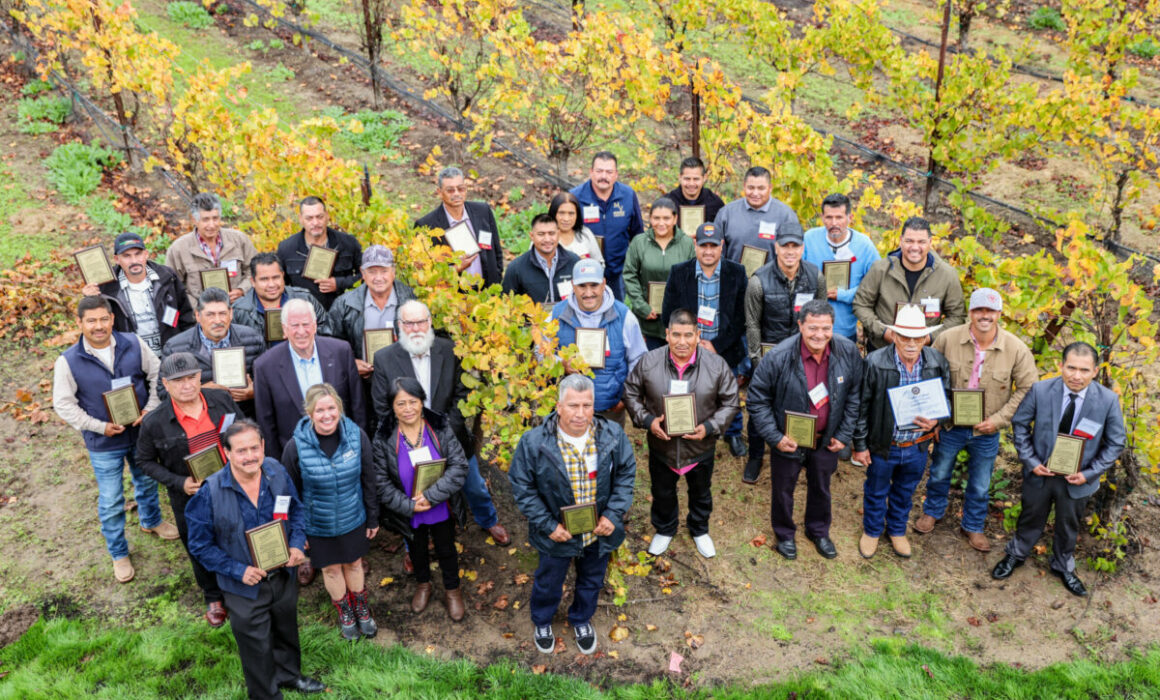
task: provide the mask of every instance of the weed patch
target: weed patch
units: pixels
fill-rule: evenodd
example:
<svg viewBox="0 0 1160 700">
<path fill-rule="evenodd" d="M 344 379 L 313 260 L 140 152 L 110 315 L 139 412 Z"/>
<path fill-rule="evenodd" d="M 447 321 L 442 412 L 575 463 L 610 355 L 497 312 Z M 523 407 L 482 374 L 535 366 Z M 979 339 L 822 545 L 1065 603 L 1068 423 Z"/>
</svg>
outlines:
<svg viewBox="0 0 1160 700">
<path fill-rule="evenodd" d="M 80 204 L 82 199 L 96 190 L 100 184 L 104 171 L 120 163 L 120 155 L 104 148 L 96 140 L 90 145 L 79 142 L 72 142 L 57 147 L 45 162 L 48 172 L 48 180 L 67 201 L 74 204 Z"/>
</svg>

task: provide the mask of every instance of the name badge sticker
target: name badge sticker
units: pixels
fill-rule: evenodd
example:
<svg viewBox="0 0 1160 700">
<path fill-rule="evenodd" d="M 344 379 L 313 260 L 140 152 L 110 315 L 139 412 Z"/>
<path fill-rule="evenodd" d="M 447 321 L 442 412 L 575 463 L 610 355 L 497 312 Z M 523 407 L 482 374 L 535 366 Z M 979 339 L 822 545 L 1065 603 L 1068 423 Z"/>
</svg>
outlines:
<svg viewBox="0 0 1160 700">
<path fill-rule="evenodd" d="M 413 465 L 417 463 L 433 461 L 430 451 L 430 449 L 426 446 L 409 451 L 409 456 Z"/>
<path fill-rule="evenodd" d="M 132 377 L 118 377 L 112 379 L 111 388 L 115 390 L 130 385 L 132 381 Z"/>
<path fill-rule="evenodd" d="M 823 381 L 808 392 L 808 396 L 815 407 L 819 408 L 827 403 L 829 394 L 828 389 Z"/>
<path fill-rule="evenodd" d="M 225 431 L 234 422 L 236 417 L 235 413 L 231 412 L 223 416 L 219 430 L 219 435 Z"/>
<path fill-rule="evenodd" d="M 273 515 L 275 520 L 287 520 L 291 499 L 289 495 L 280 495 L 275 497 L 275 503 Z"/>
<path fill-rule="evenodd" d="M 569 280 L 558 282 L 558 295 L 561 300 L 568 298 L 573 294 L 573 283 Z"/>
<path fill-rule="evenodd" d="M 491 249 L 493 236 L 492 232 L 485 230 L 480 230 L 478 238 L 478 244 L 483 249 Z"/>
<path fill-rule="evenodd" d="M 814 298 L 814 295 L 807 293 L 796 293 L 794 299 L 794 311 L 797 312 L 807 302 Z"/>
<path fill-rule="evenodd" d="M 670 394 L 685 394 L 689 393 L 689 380 L 670 380 Z"/>
<path fill-rule="evenodd" d="M 700 322 L 710 326 L 715 322 L 717 311 L 715 308 L 705 305 L 701 305 L 698 310 L 697 319 Z"/>
<path fill-rule="evenodd" d="M 178 322 L 179 313 L 178 310 L 171 306 L 166 306 L 162 318 L 162 323 L 171 327 L 176 327 Z"/>
<path fill-rule="evenodd" d="M 941 311 L 941 304 L 940 299 L 931 297 L 921 299 L 921 306 L 923 306 L 926 318 L 939 318 Z"/>
<path fill-rule="evenodd" d="M 223 261 L 224 266 L 228 272 L 231 277 L 237 276 L 239 269 L 239 261 L 236 259 L 231 259 L 229 260 Z"/>
<path fill-rule="evenodd" d="M 1096 422 L 1087 418 L 1083 418 L 1073 430 L 1074 435 L 1088 439 L 1093 439 L 1100 429 L 1100 425 Z"/>
<path fill-rule="evenodd" d="M 766 240 L 775 240 L 777 226 L 776 222 L 766 221 L 759 222 L 759 228 L 758 232 L 759 238 Z"/>
<path fill-rule="evenodd" d="M 600 211 L 598 205 L 587 205 L 583 207 L 582 212 L 583 222 L 587 224 L 595 223 L 599 223 L 600 219 Z"/>
</svg>

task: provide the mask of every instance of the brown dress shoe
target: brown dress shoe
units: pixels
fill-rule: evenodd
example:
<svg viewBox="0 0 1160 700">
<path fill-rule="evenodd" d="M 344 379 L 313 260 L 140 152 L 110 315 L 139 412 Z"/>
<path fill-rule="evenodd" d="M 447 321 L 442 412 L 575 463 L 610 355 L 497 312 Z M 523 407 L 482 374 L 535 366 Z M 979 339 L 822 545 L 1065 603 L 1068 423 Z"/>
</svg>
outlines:
<svg viewBox="0 0 1160 700">
<path fill-rule="evenodd" d="M 171 523 L 163 521 L 153 528 L 141 528 L 143 532 L 150 533 L 155 535 L 164 540 L 177 540 L 180 536 L 178 529 Z"/>
<path fill-rule="evenodd" d="M 896 555 L 903 558 L 910 558 L 912 554 L 910 543 L 905 536 L 890 536 L 892 547 Z"/>
<path fill-rule="evenodd" d="M 919 533 L 926 534 L 932 532 L 937 521 L 934 517 L 923 513 L 913 525 L 914 530 Z"/>
<path fill-rule="evenodd" d="M 861 536 L 858 547 L 861 556 L 866 559 L 872 558 L 876 553 L 879 543 L 879 538 L 872 537 L 864 533 Z"/>
<path fill-rule="evenodd" d="M 445 601 L 448 612 L 452 620 L 457 622 L 463 619 L 465 612 L 465 604 L 460 589 L 445 590 Z"/>
<path fill-rule="evenodd" d="M 967 540 L 969 545 L 976 550 L 985 553 L 991 551 L 991 547 L 988 538 L 982 533 L 971 532 L 960 528 L 960 532 Z"/>
<path fill-rule="evenodd" d="M 117 581 L 121 583 L 126 583 L 132 580 L 135 575 L 135 571 L 130 559 L 128 556 L 113 560 L 114 575 Z"/>
<path fill-rule="evenodd" d="M 214 601 L 209 603 L 205 614 L 205 618 L 209 625 L 214 628 L 220 627 L 224 624 L 228 617 L 228 612 L 221 601 Z"/>
<path fill-rule="evenodd" d="M 414 574 L 414 566 L 409 553 L 405 552 L 404 554 L 403 567 L 405 574 Z"/>
<path fill-rule="evenodd" d="M 297 578 L 300 586 L 307 586 L 315 580 L 316 571 L 308 559 L 298 566 Z"/>
<path fill-rule="evenodd" d="M 427 606 L 431 592 L 431 584 L 429 582 L 418 584 L 411 603 L 411 608 L 414 613 L 421 613 Z"/>
<path fill-rule="evenodd" d="M 488 532 L 498 546 L 506 546 L 510 544 L 511 540 L 509 535 L 505 528 L 500 524 L 498 523 L 486 530 Z"/>
</svg>

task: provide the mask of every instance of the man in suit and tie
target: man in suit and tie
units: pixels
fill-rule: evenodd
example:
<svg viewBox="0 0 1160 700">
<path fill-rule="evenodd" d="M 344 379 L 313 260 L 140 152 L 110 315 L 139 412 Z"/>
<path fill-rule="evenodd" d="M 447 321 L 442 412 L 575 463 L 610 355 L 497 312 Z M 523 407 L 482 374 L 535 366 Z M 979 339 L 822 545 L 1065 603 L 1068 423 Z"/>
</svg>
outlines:
<svg viewBox="0 0 1160 700">
<path fill-rule="evenodd" d="M 1022 564 L 1040 538 L 1053 505 L 1056 510 L 1051 569 L 1073 595 L 1084 596 L 1088 593 L 1075 573 L 1074 553 L 1081 518 L 1089 497 L 1097 491 L 1101 474 L 1111 467 L 1125 446 L 1126 432 L 1118 397 L 1112 390 L 1093 382 L 1098 364 L 1096 351 L 1090 344 L 1078 342 L 1066 346 L 1061 361 L 1061 376 L 1035 383 L 1016 411 L 1012 420 L 1015 446 L 1023 467 L 1022 507 L 1015 535 L 1007 546 L 1006 555 L 991 572 L 994 579 L 1006 579 Z M 1078 472 L 1066 475 L 1056 474 L 1047 468 L 1059 434 L 1078 436 L 1085 440 Z"/>
<path fill-rule="evenodd" d="M 288 342 L 265 353 L 254 362 L 254 397 L 256 418 L 273 453 L 280 454 L 292 436 L 296 424 L 304 414 L 303 403 L 306 390 L 315 384 L 328 383 L 336 388 L 351 419 L 365 429 L 364 401 L 361 383 L 350 346 L 343 340 L 316 335 L 317 323 L 313 306 L 304 299 L 289 299 L 281 309 L 282 325 Z"/>
<path fill-rule="evenodd" d="M 467 398 L 469 392 L 461 380 L 462 371 L 451 340 L 434 335 L 429 308 L 419 300 L 409 300 L 401 305 L 397 315 L 400 334 L 397 342 L 376 352 L 373 362 L 372 395 L 375 414 L 381 420 L 391 413 L 389 397 L 390 387 L 398 377 L 411 377 L 419 381 L 427 395 L 425 407 L 446 417 L 469 460 L 469 469 L 463 492 L 477 524 L 489 533 L 497 545 L 506 546 L 512 541 L 506 530 L 498 521 L 498 515 L 485 482 L 481 475 L 472 433 L 459 409 L 459 402 Z"/>
<path fill-rule="evenodd" d="M 481 277 L 485 286 L 501 284 L 503 276 L 503 252 L 495 217 L 489 205 L 483 202 L 466 201 L 467 189 L 463 172 L 457 167 L 447 167 L 440 171 L 436 180 L 438 194 L 442 201 L 440 205 L 415 222 L 415 227 L 446 230 L 461 223 L 465 223 L 479 246 L 480 252 L 462 259 L 457 266 L 458 272 L 475 274 Z M 441 238 L 437 242 L 447 246 L 445 239 Z"/>
</svg>

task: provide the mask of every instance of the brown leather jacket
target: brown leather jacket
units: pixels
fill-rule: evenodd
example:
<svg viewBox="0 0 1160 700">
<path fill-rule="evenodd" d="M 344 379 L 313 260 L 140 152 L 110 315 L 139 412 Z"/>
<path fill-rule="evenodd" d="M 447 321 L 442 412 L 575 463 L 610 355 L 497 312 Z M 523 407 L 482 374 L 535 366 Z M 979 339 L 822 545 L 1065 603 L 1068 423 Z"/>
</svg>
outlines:
<svg viewBox="0 0 1160 700">
<path fill-rule="evenodd" d="M 666 465 L 681 467 L 713 455 L 717 438 L 730 424 L 739 409 L 738 387 L 732 371 L 724 359 L 718 355 L 699 347 L 693 362 L 684 372 L 683 379 L 688 381 L 688 393 L 695 394 L 697 425 L 704 424 L 708 433 L 702 441 L 675 437 L 664 442 L 649 432 L 648 441 L 650 453 L 656 454 Z M 663 415 L 663 396 L 669 393 L 671 381 L 679 379 L 667 345 L 648 352 L 640 358 L 626 379 L 624 401 L 633 424 L 647 430 L 656 416 Z"/>
</svg>

